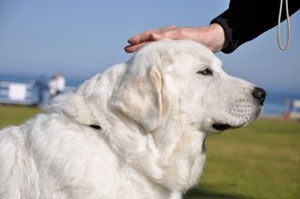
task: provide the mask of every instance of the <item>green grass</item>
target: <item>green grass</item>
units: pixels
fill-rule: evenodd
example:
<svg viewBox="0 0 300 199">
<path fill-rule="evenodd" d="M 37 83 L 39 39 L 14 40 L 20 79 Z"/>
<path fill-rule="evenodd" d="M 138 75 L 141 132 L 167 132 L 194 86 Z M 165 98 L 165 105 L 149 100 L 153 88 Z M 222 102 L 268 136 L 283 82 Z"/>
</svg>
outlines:
<svg viewBox="0 0 300 199">
<path fill-rule="evenodd" d="M 255 199 L 300 199 L 300 122 L 286 121 L 278 119 L 260 119 L 249 126 L 241 129 L 227 131 L 219 135 L 213 136 L 207 139 L 207 161 L 203 175 L 198 186 L 194 189 L 188 192 L 185 198 L 196 199 Z"/>
<path fill-rule="evenodd" d="M 11 125 L 18 125 L 22 123 L 26 120 L 43 111 L 39 108 L 26 106 L 20 106 L 0 105 L 0 129 Z"/>
<path fill-rule="evenodd" d="M 278 119 L 260 119 L 249 126 L 241 129 L 227 131 L 221 134 L 209 137 L 206 144 L 207 150 L 207 160 L 204 172 L 198 185 L 187 193 L 184 198 L 189 199 L 300 199 L 300 122 L 286 121 Z M 0 106 L 0 128 L 10 125 L 16 125 L 42 111 L 41 109 L 31 107 L 15 106 Z"/>
</svg>

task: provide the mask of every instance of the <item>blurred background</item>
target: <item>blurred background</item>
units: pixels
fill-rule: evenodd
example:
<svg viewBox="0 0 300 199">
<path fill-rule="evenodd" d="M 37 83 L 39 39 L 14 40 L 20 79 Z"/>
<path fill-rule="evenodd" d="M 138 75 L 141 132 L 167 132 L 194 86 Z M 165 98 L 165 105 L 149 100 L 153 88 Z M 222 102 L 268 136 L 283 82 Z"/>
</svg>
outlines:
<svg viewBox="0 0 300 199">
<path fill-rule="evenodd" d="M 85 80 L 113 65 L 127 60 L 133 55 L 125 53 L 123 49 L 127 44 L 127 39 L 133 35 L 151 29 L 170 25 L 185 26 L 200 26 L 209 24 L 212 19 L 228 8 L 229 0 L 189 1 L 168 0 L 162 1 L 157 0 L 145 1 L 131 0 L 127 1 L 105 0 L 53 0 L 49 1 L 35 0 L 0 0 L 0 103 L 5 104 L 36 104 L 44 106 L 50 95 L 71 90 Z M 223 61 L 224 69 L 230 74 L 250 81 L 265 89 L 268 93 L 263 115 L 270 119 L 263 119 L 249 128 L 243 137 L 231 137 L 227 134 L 211 144 L 215 148 L 218 142 L 227 143 L 231 146 L 239 145 L 222 152 L 229 152 L 221 156 L 222 161 L 218 162 L 221 158 L 216 158 L 220 152 L 213 150 L 208 163 L 208 170 L 204 177 L 203 185 L 205 189 L 189 192 L 191 198 L 197 198 L 201 196 L 208 198 L 299 198 L 300 182 L 299 141 L 300 128 L 299 123 L 277 119 L 284 115 L 288 118 L 287 111 L 294 111 L 291 102 L 300 98 L 300 11 L 291 17 L 291 44 L 288 50 L 284 51 L 278 50 L 276 27 L 270 30 L 256 39 L 241 46 L 232 54 L 217 53 L 218 57 Z M 25 107 L 2 107 L 0 109 L 1 127 L 20 122 L 42 110 Z M 51 80 L 59 80 L 62 90 L 51 94 Z M 232 155 L 236 157 L 240 156 L 239 168 L 235 168 L 236 162 L 227 161 Z M 286 33 L 286 22 L 282 23 L 282 39 L 285 43 Z M 262 141 L 255 141 L 254 135 L 261 136 Z M 269 160 L 270 156 L 274 157 L 279 153 L 281 158 Z M 243 159 L 249 158 L 246 154 L 250 154 L 250 163 Z M 272 187 L 281 187 L 282 191 L 277 190 Z M 260 158 L 252 154 L 255 150 Z M 250 164 L 251 172 L 245 168 Z M 14 114 L 23 115 L 16 119 Z M 246 153 L 235 154 L 236 150 Z M 269 131 L 276 133 L 271 137 Z M 272 151 L 276 145 L 278 151 Z M 215 168 L 210 174 L 209 168 Z M 210 177 L 216 173 L 219 177 Z M 283 174 L 274 177 L 278 172 Z M 244 186 L 249 182 L 251 187 Z M 253 164 L 260 166 L 252 168 Z M 249 131 L 249 137 L 245 136 Z M 283 164 L 289 162 L 288 166 Z M 284 182 L 288 180 L 291 184 Z M 274 195 L 269 193 L 275 191 Z M 226 173 L 230 176 L 225 177 Z M 241 175 L 243 176 L 240 184 Z"/>
<path fill-rule="evenodd" d="M 37 79 L 42 75 L 49 79 L 59 73 L 65 77 L 67 86 L 76 86 L 86 79 L 117 63 L 127 61 L 131 55 L 125 53 L 123 49 L 129 37 L 135 34 L 151 29 L 170 25 L 187 26 L 199 26 L 209 24 L 212 19 L 227 9 L 229 4 L 229 0 L 189 1 L 168 0 L 164 1 L 153 0 L 149 1 L 120 1 L 112 0 L 108 1 L 56 0 L 47 1 L 35 0 L 0 0 L 0 80 L 7 81 L 29 82 Z M 267 90 L 268 94 L 264 114 L 283 114 L 286 108 L 286 100 L 300 98 L 300 12 L 291 16 L 291 47 L 286 51 L 280 51 L 277 46 L 277 33 L 275 27 L 256 39 L 243 45 L 233 53 L 228 55 L 221 53 L 216 54 L 223 60 L 224 69 L 231 74 L 248 80 Z M 286 24 L 282 23 L 282 39 L 285 43 L 286 33 Z"/>
</svg>

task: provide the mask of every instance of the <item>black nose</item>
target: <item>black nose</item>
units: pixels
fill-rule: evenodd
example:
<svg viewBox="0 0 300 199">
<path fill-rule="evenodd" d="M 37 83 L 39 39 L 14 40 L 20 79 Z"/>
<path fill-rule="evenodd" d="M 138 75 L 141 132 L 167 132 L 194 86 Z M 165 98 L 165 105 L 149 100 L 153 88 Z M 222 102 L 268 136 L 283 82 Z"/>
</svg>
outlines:
<svg viewBox="0 0 300 199">
<path fill-rule="evenodd" d="M 255 98 L 258 100 L 259 100 L 259 101 L 262 106 L 266 97 L 266 93 L 264 89 L 256 87 L 255 87 L 252 93 L 252 94 L 254 97 Z"/>
</svg>

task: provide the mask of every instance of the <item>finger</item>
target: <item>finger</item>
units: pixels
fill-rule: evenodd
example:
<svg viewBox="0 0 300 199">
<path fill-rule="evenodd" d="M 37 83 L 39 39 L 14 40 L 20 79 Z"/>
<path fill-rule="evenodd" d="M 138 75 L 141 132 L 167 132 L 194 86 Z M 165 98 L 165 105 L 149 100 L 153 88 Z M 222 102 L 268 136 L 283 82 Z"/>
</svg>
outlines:
<svg viewBox="0 0 300 199">
<path fill-rule="evenodd" d="M 130 38 L 129 37 L 128 43 L 132 44 L 133 45 L 141 43 L 149 40 L 150 38 L 150 34 L 146 32 L 144 33 L 142 33 L 134 36 Z"/>
<path fill-rule="evenodd" d="M 157 32 L 159 32 L 160 29 L 153 29 L 148 31 L 147 31 L 140 34 L 135 35 L 130 38 L 129 37 L 128 43 L 132 44 L 133 45 L 138 44 L 144 42 L 150 41 L 154 41 L 153 34 Z"/>
<path fill-rule="evenodd" d="M 147 44 L 151 42 L 142 42 L 144 43 L 140 43 L 135 45 L 129 45 L 124 48 L 124 50 L 128 53 L 132 53 L 137 51 Z"/>
<path fill-rule="evenodd" d="M 146 45 L 145 43 L 141 43 L 139 44 L 126 46 L 124 49 L 127 53 L 132 53 L 137 51 L 142 48 L 142 47 Z"/>
</svg>

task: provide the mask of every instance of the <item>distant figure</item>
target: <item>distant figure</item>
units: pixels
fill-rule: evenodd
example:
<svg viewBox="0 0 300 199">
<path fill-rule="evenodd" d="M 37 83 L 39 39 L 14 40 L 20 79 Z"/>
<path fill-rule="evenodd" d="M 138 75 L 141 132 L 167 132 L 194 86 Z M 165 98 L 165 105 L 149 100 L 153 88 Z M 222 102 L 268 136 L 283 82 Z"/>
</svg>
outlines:
<svg viewBox="0 0 300 199">
<path fill-rule="evenodd" d="M 38 80 L 37 79 L 35 83 L 34 84 L 34 88 L 38 89 L 37 90 L 37 105 L 40 106 L 45 105 L 47 102 L 48 85 L 46 78 L 44 75 L 41 75 Z"/>
<path fill-rule="evenodd" d="M 56 76 L 53 76 L 50 80 L 48 84 L 49 88 L 49 94 L 51 99 L 57 95 L 57 85 Z"/>
<path fill-rule="evenodd" d="M 64 92 L 65 88 L 66 81 L 63 75 L 59 73 L 57 74 L 51 78 L 48 84 L 49 88 L 49 92 L 51 99 L 57 95 L 58 95 Z"/>
<path fill-rule="evenodd" d="M 64 92 L 65 88 L 65 84 L 66 82 L 64 76 L 62 74 L 58 73 L 56 77 L 56 81 L 57 85 L 56 84 L 57 88 L 57 95 L 58 95 Z"/>
</svg>

